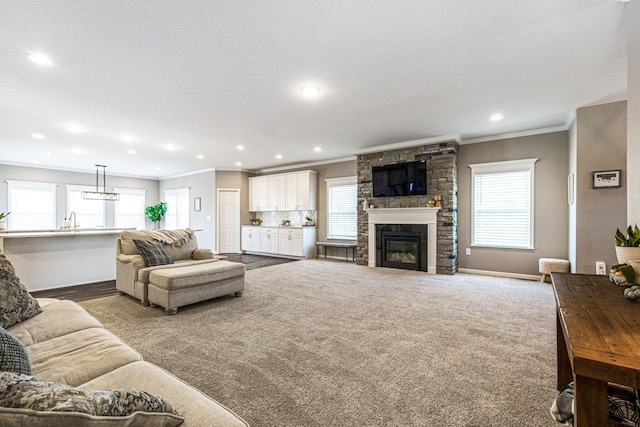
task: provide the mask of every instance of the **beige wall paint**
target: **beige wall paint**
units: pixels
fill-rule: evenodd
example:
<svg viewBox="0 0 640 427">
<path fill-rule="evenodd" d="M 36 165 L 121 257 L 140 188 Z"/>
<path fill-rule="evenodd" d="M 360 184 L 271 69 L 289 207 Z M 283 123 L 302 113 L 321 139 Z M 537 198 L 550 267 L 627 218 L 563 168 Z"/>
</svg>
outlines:
<svg viewBox="0 0 640 427">
<path fill-rule="evenodd" d="M 95 186 L 95 173 L 85 173 L 39 168 L 5 165 L 0 164 L 0 212 L 6 212 L 8 208 L 8 185 L 6 180 L 13 180 L 52 183 L 57 184 L 56 199 L 56 221 L 57 227 L 61 227 L 65 217 L 68 217 L 66 191 L 66 184 Z M 146 190 L 146 199 L 147 205 L 156 204 L 158 200 L 158 180 L 113 176 L 109 175 L 107 167 L 106 181 L 107 187 L 111 191 L 113 187 Z M 106 227 L 113 227 L 113 204 L 118 202 L 106 202 Z M 147 228 L 151 228 L 153 224 L 147 220 Z M 100 189 L 103 181 L 99 181 Z M 90 226 L 82 223 L 82 226 Z"/>
<path fill-rule="evenodd" d="M 458 269 L 466 269 L 536 275 L 538 274 L 538 258 L 543 257 L 555 257 L 567 259 L 568 255 L 568 214 L 567 191 L 568 151 L 568 132 L 555 132 L 546 134 L 463 145 L 459 148 L 458 166 Z M 471 255 L 465 255 L 465 249 L 471 245 L 471 176 L 469 164 L 522 159 L 538 158 L 535 168 L 534 237 L 535 250 L 496 249 L 475 247 L 471 249 Z"/>
<path fill-rule="evenodd" d="M 627 146 L 627 184 L 627 199 L 628 207 L 627 220 L 628 224 L 640 223 L 640 168 L 639 164 L 640 154 L 640 24 L 640 4 L 637 0 L 626 4 L 627 13 L 628 49 L 628 85 L 627 89 L 628 99 Z"/>
<path fill-rule="evenodd" d="M 622 101 L 577 109 L 576 121 L 576 222 L 575 233 L 576 257 L 573 269 L 578 273 L 595 274 L 595 261 L 605 261 L 609 267 L 616 262 L 614 236 L 616 228 L 627 227 L 627 114 L 626 101 Z M 592 189 L 592 171 L 622 169 L 622 185 L 618 188 Z"/>
<path fill-rule="evenodd" d="M 198 230 L 197 234 L 199 247 L 217 250 L 215 246 L 216 238 L 215 232 L 216 214 L 216 175 L 214 171 L 207 171 L 205 172 L 173 178 L 161 180 L 159 184 L 159 194 L 160 200 L 164 200 L 164 192 L 165 190 L 189 187 L 190 209 L 190 228 Z M 193 201 L 195 197 L 201 197 L 201 211 L 198 212 L 194 211 L 194 203 Z"/>
</svg>

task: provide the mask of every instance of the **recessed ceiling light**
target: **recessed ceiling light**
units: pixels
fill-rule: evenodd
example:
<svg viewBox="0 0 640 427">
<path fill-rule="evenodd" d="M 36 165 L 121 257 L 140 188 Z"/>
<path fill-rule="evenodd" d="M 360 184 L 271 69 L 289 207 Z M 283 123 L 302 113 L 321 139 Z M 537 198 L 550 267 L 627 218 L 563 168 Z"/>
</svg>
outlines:
<svg viewBox="0 0 640 427">
<path fill-rule="evenodd" d="M 137 140 L 134 136 L 130 135 L 123 135 L 121 138 L 123 142 L 130 143 L 134 142 Z"/>
<path fill-rule="evenodd" d="M 46 138 L 43 134 L 39 133 L 35 133 L 31 135 L 34 139 L 44 139 Z"/>
<path fill-rule="evenodd" d="M 315 147 L 314 150 L 316 152 L 321 152 L 321 147 Z"/>
<path fill-rule="evenodd" d="M 161 171 L 163 169 L 160 167 L 155 167 L 156 172 L 157 171 Z"/>
<path fill-rule="evenodd" d="M 241 151 L 245 149 L 246 148 L 242 145 L 238 145 L 237 144 L 236 149 Z"/>
<path fill-rule="evenodd" d="M 31 61 L 39 65 L 48 67 L 54 65 L 52 61 L 46 56 L 42 54 L 39 53 L 29 52 L 27 56 Z"/>
<path fill-rule="evenodd" d="M 37 164 L 41 164 L 41 161 L 37 160 L 36 160 L 32 163 Z"/>
<path fill-rule="evenodd" d="M 78 125 L 76 124 L 70 124 L 66 126 L 66 128 L 67 130 L 73 133 L 80 133 L 84 131 L 84 129 Z"/>
<path fill-rule="evenodd" d="M 277 159 L 281 159 L 284 157 L 280 154 L 278 154 L 274 157 Z"/>
<path fill-rule="evenodd" d="M 51 152 L 47 152 L 46 155 L 46 156 L 51 157 L 55 156 L 53 155 L 55 154 Z"/>
<path fill-rule="evenodd" d="M 500 113 L 494 113 L 490 118 L 490 120 L 494 122 L 499 121 L 503 119 L 503 115 Z"/>
<path fill-rule="evenodd" d="M 71 150 L 74 154 L 79 154 L 77 155 L 84 154 L 86 151 L 84 149 L 80 148 L 75 148 Z"/>
<path fill-rule="evenodd" d="M 131 155 L 136 154 L 136 151 L 134 150 L 128 150 L 127 153 Z"/>
<path fill-rule="evenodd" d="M 201 154 L 200 154 L 196 156 L 198 160 L 199 159 L 201 160 L 204 159 L 204 156 Z"/>
<path fill-rule="evenodd" d="M 178 147 L 174 144 L 169 143 L 164 145 L 165 149 L 169 150 L 170 151 L 175 151 L 177 148 Z"/>
<path fill-rule="evenodd" d="M 235 164 L 236 166 L 240 166 L 243 164 L 240 162 L 236 162 Z"/>
<path fill-rule="evenodd" d="M 319 92 L 319 88 L 314 86 L 306 86 L 302 88 L 302 93 L 304 96 L 311 97 L 317 96 Z"/>
</svg>

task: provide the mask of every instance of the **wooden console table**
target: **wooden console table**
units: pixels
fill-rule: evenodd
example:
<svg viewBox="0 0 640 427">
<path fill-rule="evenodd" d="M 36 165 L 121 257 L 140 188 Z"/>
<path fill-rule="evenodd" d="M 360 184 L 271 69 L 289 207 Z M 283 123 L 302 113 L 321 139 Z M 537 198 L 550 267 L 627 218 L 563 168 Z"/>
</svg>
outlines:
<svg viewBox="0 0 640 427">
<path fill-rule="evenodd" d="M 552 280 L 557 306 L 557 339 L 558 389 L 574 380 L 575 394 L 575 427 L 609 426 L 608 411 L 607 382 L 622 384 L 640 389 L 640 303 L 626 299 L 623 295 L 623 288 L 613 284 L 604 276 L 558 273 L 551 273 Z"/>
</svg>

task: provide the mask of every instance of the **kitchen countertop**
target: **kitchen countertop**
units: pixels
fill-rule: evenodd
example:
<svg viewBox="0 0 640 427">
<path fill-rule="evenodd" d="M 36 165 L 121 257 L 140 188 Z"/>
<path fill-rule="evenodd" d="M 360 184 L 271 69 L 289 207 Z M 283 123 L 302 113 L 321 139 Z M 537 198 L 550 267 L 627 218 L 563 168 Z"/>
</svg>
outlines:
<svg viewBox="0 0 640 427">
<path fill-rule="evenodd" d="M 275 225 L 256 225 L 244 224 L 246 225 L 242 225 L 242 227 L 251 227 L 272 228 L 306 228 L 315 227 L 315 225 L 310 226 L 294 225 L 289 226 Z"/>
<path fill-rule="evenodd" d="M 135 227 L 125 228 L 115 228 L 99 227 L 97 228 L 86 228 L 64 229 L 27 230 L 6 230 L 0 231 L 0 239 L 5 238 L 17 238 L 40 237 L 65 237 L 74 236 L 97 235 L 119 234 L 124 230 L 135 230 Z"/>
</svg>

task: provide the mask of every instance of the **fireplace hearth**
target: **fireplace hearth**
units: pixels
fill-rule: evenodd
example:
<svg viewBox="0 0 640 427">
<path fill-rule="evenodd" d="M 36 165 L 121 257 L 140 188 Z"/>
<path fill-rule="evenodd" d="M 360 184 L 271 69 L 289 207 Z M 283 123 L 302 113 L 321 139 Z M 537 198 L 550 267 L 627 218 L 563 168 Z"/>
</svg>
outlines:
<svg viewBox="0 0 640 427">
<path fill-rule="evenodd" d="M 376 224 L 376 266 L 423 271 L 428 272 L 428 224 Z"/>
</svg>

